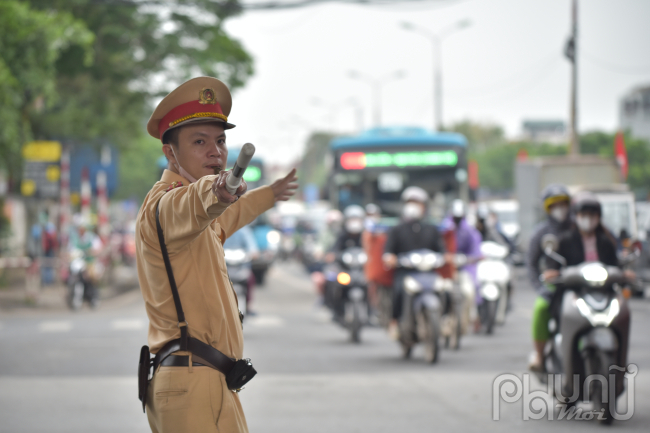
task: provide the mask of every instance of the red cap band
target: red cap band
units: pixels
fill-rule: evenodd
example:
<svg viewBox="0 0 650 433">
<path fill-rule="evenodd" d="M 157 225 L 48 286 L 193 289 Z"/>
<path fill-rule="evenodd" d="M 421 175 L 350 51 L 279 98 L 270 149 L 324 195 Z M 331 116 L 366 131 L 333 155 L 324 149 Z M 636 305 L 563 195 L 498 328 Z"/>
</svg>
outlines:
<svg viewBox="0 0 650 433">
<path fill-rule="evenodd" d="M 195 100 L 180 105 L 169 111 L 162 119 L 159 123 L 159 131 L 161 141 L 165 132 L 170 128 L 186 120 L 197 118 L 215 118 L 227 122 L 227 117 L 223 114 L 222 109 L 218 102 L 207 104 Z"/>
</svg>

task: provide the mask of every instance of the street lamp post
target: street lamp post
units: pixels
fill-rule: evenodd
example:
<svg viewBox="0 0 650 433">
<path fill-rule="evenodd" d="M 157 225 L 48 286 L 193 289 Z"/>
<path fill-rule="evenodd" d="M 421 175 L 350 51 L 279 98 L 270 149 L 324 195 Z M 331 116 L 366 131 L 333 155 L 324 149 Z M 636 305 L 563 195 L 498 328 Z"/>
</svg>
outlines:
<svg viewBox="0 0 650 433">
<path fill-rule="evenodd" d="M 381 126 L 382 122 L 381 115 L 381 94 L 382 86 L 388 83 L 388 82 L 403 78 L 406 75 L 404 70 L 399 70 L 380 78 L 376 78 L 356 71 L 349 71 L 348 76 L 351 78 L 366 82 L 371 86 L 372 94 L 373 120 L 373 124 L 376 126 Z"/>
<path fill-rule="evenodd" d="M 442 80 L 442 41 L 451 34 L 457 31 L 467 27 L 472 23 L 468 20 L 462 20 L 436 33 L 432 32 L 426 28 L 420 27 L 408 22 L 402 22 L 402 29 L 413 31 L 426 37 L 431 41 L 433 50 L 432 54 L 433 66 L 433 97 L 434 119 L 434 128 L 438 131 L 442 129 L 443 115 Z"/>
</svg>

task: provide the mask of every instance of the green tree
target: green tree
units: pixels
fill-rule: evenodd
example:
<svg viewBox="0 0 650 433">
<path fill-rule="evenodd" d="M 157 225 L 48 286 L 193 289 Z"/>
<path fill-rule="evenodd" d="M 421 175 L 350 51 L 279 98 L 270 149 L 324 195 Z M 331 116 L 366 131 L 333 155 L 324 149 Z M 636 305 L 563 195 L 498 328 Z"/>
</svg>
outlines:
<svg viewBox="0 0 650 433">
<path fill-rule="evenodd" d="M 85 23 L 95 35 L 93 64 L 83 64 L 80 50 L 73 46 L 63 52 L 57 63 L 59 100 L 38 119 L 38 136 L 68 138 L 90 142 L 108 139 L 119 146 L 127 146 L 143 129 L 143 122 L 150 113 L 150 104 L 155 98 L 167 93 L 183 81 L 197 75 L 210 75 L 221 79 L 232 88 L 240 87 L 252 73 L 252 59 L 239 42 L 229 37 L 223 27 L 223 21 L 237 12 L 237 1 L 179 0 L 172 6 L 142 6 L 137 2 L 81 0 L 30 0 L 33 6 L 49 11 L 66 11 Z"/>
<path fill-rule="evenodd" d="M 446 130 L 463 134 L 467 139 L 470 152 L 485 150 L 494 146 L 501 145 L 506 142 L 502 126 L 490 123 L 482 123 L 465 120 L 451 125 Z"/>
<path fill-rule="evenodd" d="M 47 110 L 46 104 L 51 103 L 57 92 L 57 72 L 56 63 L 63 53 L 73 45 L 77 48 L 81 63 L 87 66 L 91 60 L 93 35 L 81 20 L 75 19 L 69 12 L 55 11 L 39 11 L 29 7 L 27 3 L 11 0 L 0 1 L 0 124 L 0 162 L 12 177 L 16 177 L 20 172 L 21 166 L 20 149 L 23 143 L 31 139 L 33 126 L 32 118 L 40 112 Z"/>
<path fill-rule="evenodd" d="M 74 35 L 64 45 L 49 34 L 44 38 L 58 49 L 51 72 L 50 92 L 41 92 L 42 109 L 29 111 L 23 118 L 27 123 L 19 124 L 36 139 L 55 139 L 76 144 L 97 146 L 108 141 L 123 150 L 137 142 L 145 132 L 144 125 L 157 98 L 167 93 L 183 81 L 194 76 L 207 75 L 218 77 L 233 89 L 240 88 L 253 73 L 252 59 L 240 43 L 225 32 L 223 25 L 225 20 L 240 12 L 238 0 L 178 0 L 173 3 L 111 0 L 11 0 L 11 3 L 56 21 L 58 17 L 68 18 L 59 22 L 66 35 L 76 22 L 88 28 L 92 43 L 86 48 L 83 38 Z M 9 45 L 15 52 L 38 52 L 43 41 L 29 39 L 23 46 Z M 8 150 L 16 161 L 20 158 L 19 148 L 26 138 L 13 138 L 14 147 Z M 0 119 L 4 125 L 8 118 L 0 113 Z M 0 54 L 4 61 L 4 45 Z"/>
<path fill-rule="evenodd" d="M 538 144 L 526 142 L 512 142 L 493 146 L 481 152 L 475 152 L 471 154 L 471 158 L 477 161 L 479 168 L 479 180 L 481 186 L 494 190 L 509 190 L 513 188 L 514 170 L 514 165 L 517 155 L 521 151 L 525 151 L 529 157 L 563 155 L 567 153 L 567 145 Z"/>
<path fill-rule="evenodd" d="M 624 139 L 628 157 L 628 177 L 627 181 L 631 189 L 637 192 L 637 196 L 646 196 L 650 190 L 650 144 L 645 140 L 634 138 L 630 134 L 625 134 Z M 592 131 L 582 135 L 580 139 L 580 145 L 581 153 L 590 154 L 596 154 L 607 157 L 614 157 L 614 151 L 615 133 L 611 133 L 599 131 Z"/>
<path fill-rule="evenodd" d="M 161 150 L 161 141 L 147 135 L 142 134 L 130 142 L 130 147 L 123 149 L 120 155 L 119 172 L 119 178 L 120 182 L 118 188 L 115 198 L 120 199 L 134 199 L 142 201 L 154 183 L 160 179 L 160 169 L 157 165 L 157 161 L 163 154 Z"/>
</svg>

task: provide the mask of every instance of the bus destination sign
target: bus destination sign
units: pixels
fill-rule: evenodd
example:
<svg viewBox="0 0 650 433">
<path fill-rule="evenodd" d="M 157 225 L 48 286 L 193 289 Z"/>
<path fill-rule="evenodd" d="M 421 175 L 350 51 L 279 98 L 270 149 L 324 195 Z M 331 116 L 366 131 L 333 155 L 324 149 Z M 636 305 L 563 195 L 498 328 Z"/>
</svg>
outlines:
<svg viewBox="0 0 650 433">
<path fill-rule="evenodd" d="M 366 153 L 364 152 L 346 152 L 341 154 L 340 161 L 341 167 L 346 170 L 358 170 L 368 168 L 397 167 L 422 167 L 445 166 L 456 166 L 458 162 L 458 156 L 456 152 L 452 150 L 446 150 L 444 151 L 400 152 L 395 153 L 381 152 Z"/>
</svg>

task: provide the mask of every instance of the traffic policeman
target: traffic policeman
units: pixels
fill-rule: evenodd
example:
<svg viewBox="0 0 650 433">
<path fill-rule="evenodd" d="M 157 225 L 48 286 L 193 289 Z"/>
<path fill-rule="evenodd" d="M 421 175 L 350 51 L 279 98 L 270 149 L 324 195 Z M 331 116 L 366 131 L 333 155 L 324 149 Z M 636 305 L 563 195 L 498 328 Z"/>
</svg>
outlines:
<svg viewBox="0 0 650 433">
<path fill-rule="evenodd" d="M 225 131 L 234 127 L 228 120 L 232 102 L 229 90 L 221 81 L 211 77 L 198 77 L 183 83 L 160 102 L 147 124 L 147 133 L 162 141 L 162 149 L 169 162 L 168 167 L 147 195 L 138 214 L 136 226 L 136 244 L 138 277 L 149 321 L 148 340 L 151 353 L 156 354 L 155 370 L 146 390 L 146 408 L 149 424 L 154 433 L 175 432 L 248 432 L 247 425 L 238 395 L 230 390 L 225 373 L 214 367 L 217 362 L 206 362 L 214 353 L 226 355 L 218 359 L 229 361 L 243 359 L 243 336 L 236 296 L 229 280 L 224 259 L 223 242 L 236 231 L 273 206 L 276 201 L 289 199 L 297 188 L 294 168 L 285 178 L 248 192 L 244 182 L 232 196 L 225 187 L 227 153 Z M 172 294 L 172 275 L 185 320 L 181 322 L 175 298 Z M 191 344 L 183 346 L 189 350 L 175 350 L 174 341 L 181 341 L 185 336 Z M 167 270 L 162 251 L 168 256 L 171 269 Z M 197 356 L 193 347 L 202 347 L 204 356 Z"/>
</svg>

